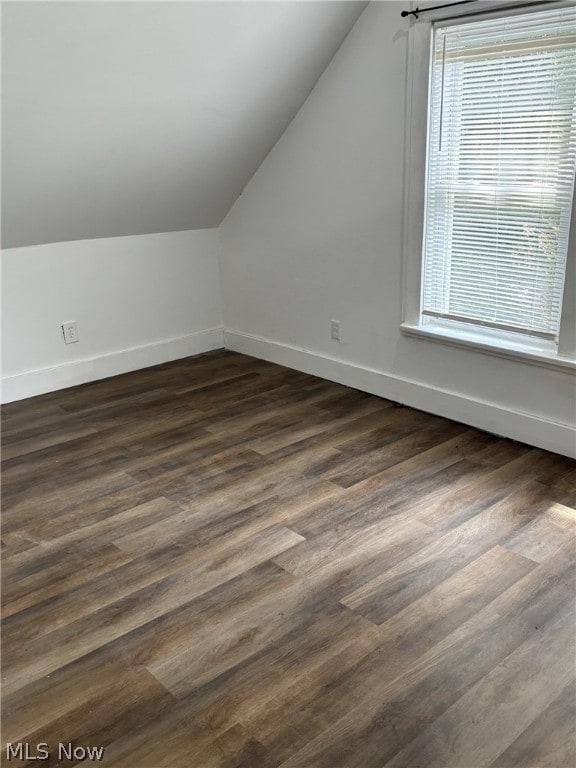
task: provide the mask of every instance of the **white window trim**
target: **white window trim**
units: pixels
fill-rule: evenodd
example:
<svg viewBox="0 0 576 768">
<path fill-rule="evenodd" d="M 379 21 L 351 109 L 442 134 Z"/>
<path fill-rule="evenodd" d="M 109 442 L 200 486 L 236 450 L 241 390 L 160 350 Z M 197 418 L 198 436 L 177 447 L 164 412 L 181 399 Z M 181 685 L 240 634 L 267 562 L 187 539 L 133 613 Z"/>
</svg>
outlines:
<svg viewBox="0 0 576 768">
<path fill-rule="evenodd" d="M 497 335 L 483 336 L 480 331 L 458 332 L 433 328 L 420 322 L 421 273 L 426 171 L 426 154 L 428 123 L 428 97 L 430 45 L 433 21 L 438 21 L 442 18 L 437 12 L 409 22 L 408 43 L 407 94 L 405 117 L 406 137 L 404 175 L 403 269 L 402 276 L 403 294 L 401 332 L 406 335 L 437 343 L 475 350 L 480 353 L 513 359 L 526 363 L 568 371 L 576 371 L 576 211 L 573 203 L 568 249 L 563 303 L 557 352 L 534 349 L 530 343 L 512 342 L 508 338 L 498 339 Z M 570 2 L 561 1 L 538 6 L 522 7 L 504 12 L 493 12 L 485 16 L 501 16 L 553 7 L 573 7 Z M 425 3 L 418 3 L 421 9 Z"/>
</svg>

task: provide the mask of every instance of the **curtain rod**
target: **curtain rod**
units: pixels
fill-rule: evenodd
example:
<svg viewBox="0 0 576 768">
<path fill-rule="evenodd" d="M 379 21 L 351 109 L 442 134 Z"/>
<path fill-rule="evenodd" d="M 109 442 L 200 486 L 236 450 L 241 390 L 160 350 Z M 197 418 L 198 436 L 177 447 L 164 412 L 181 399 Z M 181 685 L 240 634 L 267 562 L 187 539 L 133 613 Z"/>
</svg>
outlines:
<svg viewBox="0 0 576 768">
<path fill-rule="evenodd" d="M 499 6 L 493 5 L 487 8 L 480 8 L 457 15 L 462 17 L 482 14 L 498 10 L 509 10 L 537 5 L 546 5 L 551 0 L 535 0 L 531 2 L 520 2 L 505 4 Z M 419 14 L 460 5 L 474 3 L 478 6 L 481 5 L 477 0 L 458 0 L 460 1 L 440 5 L 432 7 L 418 8 L 411 10 L 405 10 L 401 12 L 401 17 L 405 17 L 412 15 L 418 20 Z"/>
<path fill-rule="evenodd" d="M 429 7 L 422 9 L 417 8 L 413 10 L 403 10 L 401 13 L 401 17 L 406 17 L 410 15 L 414 15 L 416 19 L 420 13 L 437 10 L 454 6 L 458 5 L 467 4 L 471 2 L 475 2 L 475 0 L 460 0 L 457 2 L 449 3 L 433 7 Z"/>
</svg>

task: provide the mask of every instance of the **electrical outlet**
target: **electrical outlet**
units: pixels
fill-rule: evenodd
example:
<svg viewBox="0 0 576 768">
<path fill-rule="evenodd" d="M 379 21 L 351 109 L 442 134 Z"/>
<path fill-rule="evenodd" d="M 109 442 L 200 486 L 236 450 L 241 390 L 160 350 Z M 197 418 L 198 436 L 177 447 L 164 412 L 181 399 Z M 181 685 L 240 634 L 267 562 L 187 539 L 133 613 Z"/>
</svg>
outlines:
<svg viewBox="0 0 576 768">
<path fill-rule="evenodd" d="M 331 339 L 340 342 L 340 320 L 331 320 L 330 326 L 331 328 Z"/>
<path fill-rule="evenodd" d="M 63 323 L 61 327 L 64 340 L 66 344 L 74 343 L 79 341 L 79 336 L 78 329 L 76 321 L 69 322 Z"/>
</svg>

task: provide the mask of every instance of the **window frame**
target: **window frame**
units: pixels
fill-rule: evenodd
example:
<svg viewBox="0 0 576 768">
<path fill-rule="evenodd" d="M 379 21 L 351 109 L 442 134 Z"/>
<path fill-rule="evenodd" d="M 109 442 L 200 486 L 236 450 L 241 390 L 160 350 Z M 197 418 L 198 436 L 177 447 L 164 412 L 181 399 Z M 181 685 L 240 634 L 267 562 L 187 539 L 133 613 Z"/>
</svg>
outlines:
<svg viewBox="0 0 576 768">
<path fill-rule="evenodd" d="M 452 19 L 436 11 L 411 22 L 408 34 L 408 51 L 405 160 L 404 171 L 403 282 L 402 315 L 400 329 L 403 334 L 439 343 L 473 349 L 481 353 L 517 359 L 523 362 L 555 368 L 576 370 L 576 194 L 573 201 L 558 344 L 554 349 L 539 344 L 528 338 L 515 340 L 510 333 L 486 332 L 477 327 L 459 329 L 455 327 L 442 328 L 422 321 L 421 306 L 426 175 L 426 157 L 430 115 L 428 107 L 431 50 L 435 22 L 461 24 L 468 20 L 455 15 Z M 570 2 L 560 0 L 529 6 L 519 3 L 517 8 L 504 11 L 493 10 L 469 18 L 470 22 L 485 18 L 496 18 L 539 11 L 553 7 L 573 7 Z"/>
</svg>

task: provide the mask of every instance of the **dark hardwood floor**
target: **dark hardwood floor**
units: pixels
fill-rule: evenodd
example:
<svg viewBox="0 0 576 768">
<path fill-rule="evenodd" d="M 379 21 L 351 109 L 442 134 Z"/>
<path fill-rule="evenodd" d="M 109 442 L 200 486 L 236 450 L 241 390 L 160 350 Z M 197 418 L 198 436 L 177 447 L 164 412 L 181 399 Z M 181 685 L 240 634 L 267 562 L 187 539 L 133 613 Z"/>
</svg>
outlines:
<svg viewBox="0 0 576 768">
<path fill-rule="evenodd" d="M 576 467 L 572 461 L 294 371 L 230 352 L 217 352 L 7 405 L 3 409 L 3 754 L 6 765 L 74 765 L 88 746 L 106 747 L 100 764 L 110 768 L 565 768 L 576 765 L 575 612 L 575 539 Z M 31 753 L 6 759 L 6 743 L 29 743 Z M 32 759 L 41 743 L 48 743 L 49 759 Z M 75 761 L 60 752 L 59 743 L 77 748 Z"/>
</svg>

